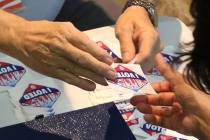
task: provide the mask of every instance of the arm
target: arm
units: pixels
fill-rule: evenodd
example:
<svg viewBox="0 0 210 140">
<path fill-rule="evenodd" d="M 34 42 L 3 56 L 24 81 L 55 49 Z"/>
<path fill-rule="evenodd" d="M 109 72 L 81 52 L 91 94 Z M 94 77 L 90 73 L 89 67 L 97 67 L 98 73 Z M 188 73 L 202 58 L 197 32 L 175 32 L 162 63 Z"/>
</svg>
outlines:
<svg viewBox="0 0 210 140">
<path fill-rule="evenodd" d="M 0 10 L 0 51 L 18 59 L 33 69 L 43 74 L 60 79 L 70 84 L 77 86 L 86 90 L 94 90 L 96 85 L 92 81 L 105 85 L 107 84 L 103 77 L 106 77 L 112 79 L 115 77 L 115 70 L 109 66 L 112 62 L 111 56 L 105 51 L 96 45 L 96 43 L 92 41 L 83 33 L 78 30 L 69 22 L 60 22 L 38 21 L 28 21 L 22 18 L 8 13 Z M 93 81 L 87 80 L 89 79 Z"/>
<path fill-rule="evenodd" d="M 156 59 L 156 63 L 157 67 L 160 72 L 167 80 L 162 82 L 153 84 L 153 88 L 159 93 L 155 95 L 151 95 L 137 96 L 132 98 L 131 103 L 137 107 L 142 113 L 146 114 L 144 117 L 146 121 L 158 125 L 160 125 L 166 128 L 172 129 L 181 133 L 188 135 L 192 135 L 202 140 L 210 140 L 210 127 L 209 129 L 210 121 L 210 107 L 206 104 L 210 104 L 210 96 L 205 93 L 194 88 L 187 84 L 181 75 L 177 71 L 173 70 L 165 63 L 164 58 L 157 54 Z"/>
<path fill-rule="evenodd" d="M 0 36 L 1 40 L 0 41 L 0 51 L 6 54 L 16 57 L 20 54 L 20 50 L 15 44 L 16 41 L 17 43 L 17 40 L 15 41 L 18 35 L 19 29 L 18 27 L 26 27 L 27 25 L 27 21 L 20 17 L 18 17 L 8 13 L 1 10 L 0 11 Z M 12 41 L 10 40 L 14 40 L 14 42 Z"/>
<path fill-rule="evenodd" d="M 120 17 L 119 18 L 116 24 L 116 30 L 115 28 L 117 38 L 119 39 L 121 47 L 121 52 L 123 60 L 124 63 L 128 63 L 131 61 L 138 64 L 142 64 L 141 65 L 145 71 L 152 67 L 154 63 L 154 59 L 155 55 L 163 49 L 160 43 L 159 33 L 156 30 L 156 29 L 152 23 L 151 17 L 155 17 L 157 15 L 152 15 L 148 12 L 150 8 L 152 9 L 156 5 L 158 1 L 156 0 L 129 0 L 124 11 Z M 152 2 L 152 4 L 147 2 Z"/>
</svg>

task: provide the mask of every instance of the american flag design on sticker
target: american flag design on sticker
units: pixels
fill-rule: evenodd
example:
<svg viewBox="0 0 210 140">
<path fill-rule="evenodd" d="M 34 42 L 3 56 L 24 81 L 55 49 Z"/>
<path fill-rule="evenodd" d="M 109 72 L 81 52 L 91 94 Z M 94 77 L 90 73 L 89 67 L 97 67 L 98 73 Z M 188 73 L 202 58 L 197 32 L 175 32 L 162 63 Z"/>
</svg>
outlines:
<svg viewBox="0 0 210 140">
<path fill-rule="evenodd" d="M 166 131 L 166 129 L 159 126 L 153 125 L 149 123 L 144 123 L 146 124 L 142 124 L 144 125 L 139 128 L 141 129 L 149 135 L 152 136 L 159 133 L 164 133 L 162 132 Z"/>
<path fill-rule="evenodd" d="M 138 118 L 136 119 L 130 120 L 126 122 L 129 127 L 134 125 L 138 125 L 140 123 Z"/>
<path fill-rule="evenodd" d="M 115 63 L 119 63 L 123 61 L 110 49 L 110 48 L 101 41 L 99 41 L 95 43 L 97 44 L 97 45 L 108 52 L 112 57 Z"/>
<path fill-rule="evenodd" d="M 129 101 L 127 100 L 125 101 L 123 101 L 115 102 L 115 104 L 121 114 L 123 118 L 126 122 L 132 119 L 135 109 L 135 107 L 131 105 Z"/>
<path fill-rule="evenodd" d="M 188 139 L 184 139 L 171 136 L 160 134 L 156 140 L 186 140 Z"/>
<path fill-rule="evenodd" d="M 25 68 L 21 66 L 10 64 L 11 63 L 0 62 L 0 86 L 2 86 L 15 87 L 18 82 L 19 82 L 26 72 Z"/>
<path fill-rule="evenodd" d="M 40 85 L 32 84 L 30 84 L 24 92 L 22 97 L 20 98 L 19 102 L 22 106 L 26 106 L 39 107 L 51 108 L 53 105 L 57 100 L 61 94 L 61 93 L 58 89 L 44 86 Z"/>
<path fill-rule="evenodd" d="M 168 54 L 162 53 L 161 53 L 163 56 L 166 62 L 170 65 L 176 68 L 178 66 L 173 64 L 175 63 L 173 63 L 175 59 L 178 59 L 176 57 Z M 161 76 L 160 72 L 158 71 L 156 67 L 154 67 L 150 69 L 146 74 L 151 75 Z"/>
<path fill-rule="evenodd" d="M 0 0 L 0 9 L 3 10 L 7 11 L 8 12 L 15 12 L 19 10 L 23 9 L 24 5 L 23 7 L 23 4 L 21 0 Z"/>
<path fill-rule="evenodd" d="M 117 78 L 114 79 L 116 80 L 108 80 L 112 83 L 123 87 L 126 88 L 130 89 L 137 92 L 138 91 L 149 82 L 145 79 L 145 78 L 129 69 L 121 65 L 118 65 L 115 69 L 117 73 Z"/>
</svg>

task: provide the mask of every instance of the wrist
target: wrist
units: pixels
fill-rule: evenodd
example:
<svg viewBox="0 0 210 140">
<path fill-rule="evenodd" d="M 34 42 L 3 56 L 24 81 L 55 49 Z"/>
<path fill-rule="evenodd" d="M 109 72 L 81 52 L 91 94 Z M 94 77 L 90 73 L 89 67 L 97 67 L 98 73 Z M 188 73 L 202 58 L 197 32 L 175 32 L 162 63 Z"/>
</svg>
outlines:
<svg viewBox="0 0 210 140">
<path fill-rule="evenodd" d="M 28 21 L 22 18 L 6 12 L 2 11 L 0 11 L 0 39 L 1 37 L 0 44 L 0 51 L 4 53 L 14 57 L 19 53 L 21 48 L 20 49 L 19 43 L 21 39 L 21 38 L 24 33 L 22 30 L 26 30 L 25 29 L 27 26 Z"/>
<path fill-rule="evenodd" d="M 147 0 L 128 0 L 123 10 L 124 11 L 128 8 L 132 6 L 135 6 L 144 8 L 147 12 L 150 19 L 154 26 L 157 27 L 158 23 L 158 17 L 156 12 L 155 5 L 156 3 L 152 0 L 151 1 Z M 154 2 L 151 2 L 152 1 Z"/>
<path fill-rule="evenodd" d="M 136 19 L 141 19 L 137 21 L 139 22 L 137 23 L 140 23 L 141 27 L 145 28 L 148 27 L 148 26 L 153 28 L 154 27 L 149 17 L 149 15 L 147 11 L 142 7 L 136 6 L 131 6 L 129 7 L 125 10 L 123 14 L 126 14 L 129 18 L 130 21 L 136 23 L 134 22 L 138 20 Z"/>
</svg>

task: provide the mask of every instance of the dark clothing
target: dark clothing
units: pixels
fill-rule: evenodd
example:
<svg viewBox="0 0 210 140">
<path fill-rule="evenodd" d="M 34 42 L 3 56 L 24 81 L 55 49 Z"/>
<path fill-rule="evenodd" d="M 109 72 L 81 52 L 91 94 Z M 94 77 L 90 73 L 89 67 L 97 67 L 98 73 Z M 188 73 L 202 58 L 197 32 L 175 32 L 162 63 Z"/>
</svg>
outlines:
<svg viewBox="0 0 210 140">
<path fill-rule="evenodd" d="M 97 5 L 93 2 L 89 1 L 88 2 L 80 0 L 66 0 L 60 12 L 56 18 L 55 21 L 69 21 L 73 23 L 78 29 L 83 31 L 86 30 L 90 29 L 114 24 L 114 21 L 107 15 L 103 9 L 102 9 Z"/>
</svg>

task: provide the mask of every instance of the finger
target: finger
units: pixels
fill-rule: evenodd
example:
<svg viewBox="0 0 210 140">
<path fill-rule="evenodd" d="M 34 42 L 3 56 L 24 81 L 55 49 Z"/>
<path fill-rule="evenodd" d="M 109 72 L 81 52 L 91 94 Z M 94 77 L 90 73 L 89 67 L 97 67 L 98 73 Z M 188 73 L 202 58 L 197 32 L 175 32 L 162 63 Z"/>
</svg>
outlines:
<svg viewBox="0 0 210 140">
<path fill-rule="evenodd" d="M 94 72 L 105 77 L 109 79 L 115 79 L 116 75 L 116 71 L 108 65 L 104 63 L 99 61 L 91 55 L 90 54 L 79 49 L 75 47 L 70 44 L 69 44 L 59 53 L 63 56 L 71 61 L 72 61 L 77 64 L 84 68 Z"/>
<path fill-rule="evenodd" d="M 157 83 L 153 83 L 152 86 L 156 92 L 167 92 L 171 91 L 170 83 L 168 81 L 164 80 L 162 81 Z"/>
<path fill-rule="evenodd" d="M 136 51 L 135 50 L 135 46 L 133 40 L 133 36 L 132 38 L 133 33 L 132 33 L 133 31 L 131 27 L 127 29 L 121 29 L 117 27 L 115 28 L 117 28 L 116 31 L 116 35 L 120 43 L 121 49 L 122 59 L 124 63 L 128 63 L 129 62 L 133 59 L 134 59 Z"/>
<path fill-rule="evenodd" d="M 102 48 L 98 47 L 96 43 L 90 40 L 88 36 L 84 33 L 80 31 L 72 24 L 68 22 L 66 23 L 68 27 L 68 28 L 65 29 L 68 31 L 66 35 L 68 41 L 74 46 L 84 51 L 89 53 L 96 58 L 101 61 L 106 63 L 110 65 L 113 63 L 112 57 L 104 50 Z"/>
<path fill-rule="evenodd" d="M 163 93 L 155 95 L 141 95 L 135 96 L 130 100 L 131 104 L 135 106 L 140 103 L 143 103 L 152 105 L 167 106 L 171 105 L 175 102 L 176 98 L 174 93 L 170 92 L 165 92 L 167 93 Z"/>
<path fill-rule="evenodd" d="M 135 37 L 138 42 L 137 44 L 138 52 L 136 56 L 136 62 L 134 63 L 140 64 L 140 62 L 144 70 L 147 70 L 153 66 L 154 66 L 154 59 L 156 54 L 160 52 L 160 50 L 161 50 L 159 37 L 157 33 L 152 31 L 150 32 L 145 32 L 147 33 L 141 32 L 137 32 L 135 35 Z"/>
<path fill-rule="evenodd" d="M 89 79 L 92 80 L 97 83 L 102 85 L 106 86 L 108 85 L 105 79 L 103 78 L 105 77 L 100 76 L 100 75 L 89 70 L 79 66 L 79 65 L 76 64 L 72 62 L 68 61 L 64 59 L 61 59 L 63 60 L 58 62 L 63 62 L 60 65 L 61 68 L 67 72 L 69 72 L 75 75 L 81 76 Z"/>
<path fill-rule="evenodd" d="M 106 86 L 107 84 L 107 83 L 103 77 L 98 74 L 95 73 L 76 64 L 74 62 L 68 61 L 60 56 L 56 55 L 56 54 L 51 52 L 51 54 L 49 55 L 44 55 L 40 53 L 33 53 L 34 57 L 38 60 L 39 60 L 43 63 L 44 61 L 44 63 L 53 67 L 59 68 L 65 70 L 67 72 L 71 72 L 71 73 L 76 75 L 85 77 L 94 81 L 98 83 Z"/>
<path fill-rule="evenodd" d="M 174 71 L 165 61 L 162 55 L 160 54 L 158 54 L 155 59 L 156 61 L 156 66 L 157 68 L 160 72 L 172 85 L 172 87 L 176 85 L 180 85 L 184 84 L 184 82 L 180 74 L 177 73 L 179 72 Z"/>
<path fill-rule="evenodd" d="M 144 117 L 145 121 L 152 124 L 156 125 L 161 126 L 162 122 L 162 117 L 157 115 L 149 114 L 145 114 Z"/>
<path fill-rule="evenodd" d="M 95 83 L 92 82 L 86 79 L 84 79 L 80 77 L 74 75 L 63 70 L 59 69 L 55 70 L 55 73 L 53 73 L 53 77 L 60 79 L 72 85 L 74 85 L 88 91 L 92 91 L 95 90 L 96 86 Z"/>
<path fill-rule="evenodd" d="M 155 106 L 143 103 L 140 103 L 136 105 L 137 109 L 141 112 L 145 114 L 150 114 L 164 116 L 171 116 L 173 112 L 172 108 L 173 110 L 172 106 L 166 106 L 168 107 L 164 106 Z"/>
</svg>

